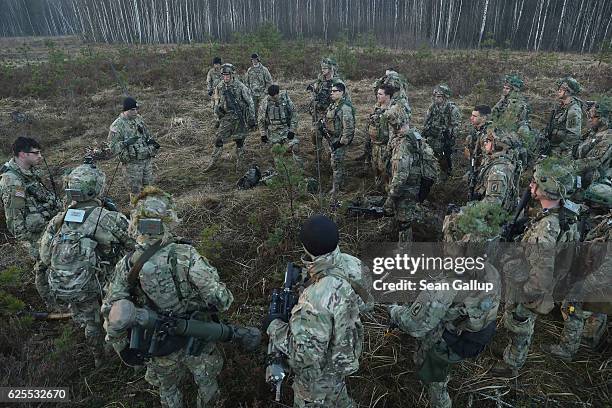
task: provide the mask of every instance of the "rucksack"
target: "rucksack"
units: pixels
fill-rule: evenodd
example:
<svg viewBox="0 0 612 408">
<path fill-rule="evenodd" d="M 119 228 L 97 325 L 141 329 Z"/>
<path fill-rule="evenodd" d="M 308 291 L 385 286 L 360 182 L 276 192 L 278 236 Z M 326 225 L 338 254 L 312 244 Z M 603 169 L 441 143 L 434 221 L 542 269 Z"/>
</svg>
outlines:
<svg viewBox="0 0 612 408">
<path fill-rule="evenodd" d="M 98 262 L 98 256 L 96 252 L 97 242 L 93 239 L 97 222 L 87 222 L 90 216 L 97 207 L 84 210 L 68 209 L 61 218 L 62 222 L 58 232 L 53 236 L 50 246 L 50 260 L 48 280 L 50 287 L 56 298 L 63 299 L 69 299 L 80 293 L 91 291 L 95 291 L 95 283 L 92 279 L 96 273 Z"/>
</svg>

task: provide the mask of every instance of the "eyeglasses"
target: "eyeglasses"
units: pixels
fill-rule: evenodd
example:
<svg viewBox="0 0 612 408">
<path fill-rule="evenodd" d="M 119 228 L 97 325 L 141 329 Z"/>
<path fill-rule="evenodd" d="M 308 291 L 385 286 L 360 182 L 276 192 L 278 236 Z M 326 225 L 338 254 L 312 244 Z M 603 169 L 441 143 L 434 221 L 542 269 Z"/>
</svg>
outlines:
<svg viewBox="0 0 612 408">
<path fill-rule="evenodd" d="M 39 150 L 37 151 L 23 152 L 27 154 L 42 155 L 42 152 Z"/>
<path fill-rule="evenodd" d="M 379 93 L 376 94 L 379 96 L 383 96 L 387 95 L 383 92 Z"/>
</svg>

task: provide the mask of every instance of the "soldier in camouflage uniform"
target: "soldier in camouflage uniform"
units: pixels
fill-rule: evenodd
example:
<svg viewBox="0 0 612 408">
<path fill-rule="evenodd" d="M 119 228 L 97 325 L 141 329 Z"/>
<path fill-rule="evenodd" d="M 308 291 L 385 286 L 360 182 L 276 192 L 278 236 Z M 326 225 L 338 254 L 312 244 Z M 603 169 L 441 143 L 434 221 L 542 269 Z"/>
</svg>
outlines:
<svg viewBox="0 0 612 408">
<path fill-rule="evenodd" d="M 377 187 L 389 182 L 389 168 L 390 150 L 388 146 L 389 142 L 393 137 L 397 137 L 401 131 L 407 131 L 409 126 L 409 118 L 402 104 L 392 99 L 396 90 L 390 85 L 381 85 L 377 92 L 377 103 L 375 106 L 374 111 L 369 117 L 367 130 L 371 147 L 372 167 L 375 171 Z"/>
<path fill-rule="evenodd" d="M 433 91 L 433 101 L 428 110 L 425 118 L 423 130 L 423 136 L 431 147 L 439 161 L 441 167 L 447 176 L 452 172 L 452 152 L 459 129 L 461 114 L 459 109 L 456 104 L 450 101 L 451 92 L 449 87 L 444 84 L 439 84 Z"/>
<path fill-rule="evenodd" d="M 278 85 L 270 85 L 268 89 L 268 94 L 261 103 L 258 117 L 259 127 L 262 143 L 266 143 L 286 145 L 288 151 L 292 152 L 294 159 L 299 161 L 298 152 L 299 141 L 296 137 L 296 133 L 298 125 L 298 114 L 286 90 L 281 92 Z"/>
<path fill-rule="evenodd" d="M 254 129 L 256 125 L 254 106 L 250 90 L 236 77 L 234 65 L 225 63 L 222 67 L 222 72 L 223 80 L 217 85 L 216 92 L 219 97 L 219 101 L 215 110 L 219 123 L 210 163 L 203 171 L 208 171 L 213 168 L 221 154 L 223 149 L 223 145 L 231 139 L 235 141 L 236 147 L 236 166 L 238 166 L 244 150 L 244 141 L 247 135 L 248 129 Z"/>
<path fill-rule="evenodd" d="M 571 251 L 563 251 L 560 244 L 577 242 L 579 238 L 576 214 L 567 209 L 564 200 L 573 188 L 574 178 L 569 168 L 553 158 L 549 158 L 536 165 L 530 186 L 532 198 L 540 203 L 541 209 L 528 223 L 525 231 L 520 238 L 520 242 L 524 244 L 521 249 L 513 248 L 515 253 L 509 252 L 507 257 L 501 259 L 504 264 L 504 275 L 513 280 L 508 287 L 509 293 L 505 311 L 505 327 L 509 330 L 510 340 L 504 351 L 503 359 L 492 368 L 491 373 L 500 376 L 516 376 L 519 370 L 525 363 L 533 335 L 535 322 L 538 315 L 549 313 L 554 306 L 552 296 L 555 280 L 566 276 L 572 262 Z M 524 266 L 519 260 L 523 255 L 527 262 Z M 523 267 L 529 268 L 524 272 Z"/>
<path fill-rule="evenodd" d="M 338 246 L 339 234 L 335 223 L 326 216 L 316 215 L 307 220 L 301 229 L 300 238 L 306 252 L 303 260 L 308 276 L 306 287 L 301 294 L 288 323 L 278 319 L 272 321 L 267 329 L 272 350 L 286 355 L 290 366 L 295 374 L 293 385 L 294 395 L 294 408 L 350 408 L 356 406 L 347 393 L 345 378 L 358 370 L 363 340 L 363 327 L 358 313 L 372 309 L 373 302 L 365 290 L 361 260 L 341 252 Z"/>
<path fill-rule="evenodd" d="M 521 93 L 525 82 L 517 75 L 505 75 L 501 98 L 492 109 L 492 121 L 499 125 L 503 124 L 507 129 L 517 131 L 519 135 L 530 133 L 530 121 L 529 116 L 531 109 L 526 97 Z"/>
<path fill-rule="evenodd" d="M 0 171 L 0 197 L 3 204 L 7 228 L 16 239 L 27 248 L 32 259 L 37 262 L 39 258 L 39 243 L 40 237 L 48 222 L 61 208 L 61 200 L 43 184 L 42 175 L 36 168 L 43 160 L 39 144 L 36 140 L 25 137 L 18 137 L 12 145 L 13 157 L 9 162 L 5 163 Z M 38 262 L 34 265 L 35 283 L 38 292 L 49 307 L 53 304 L 47 281 L 46 268 Z"/>
<path fill-rule="evenodd" d="M 581 101 L 574 96 L 581 92 L 581 85 L 572 77 L 566 77 L 557 81 L 558 90 L 557 95 L 559 102 L 551 114 L 549 125 L 545 131 L 545 135 L 549 142 L 549 155 L 554 157 L 571 158 L 575 147 L 579 144 L 582 130 L 582 114 Z"/>
<path fill-rule="evenodd" d="M 346 90 L 345 85 L 341 82 L 334 82 L 331 91 L 331 98 L 332 102 L 329 106 L 325 115 L 325 121 L 321 125 L 322 130 L 321 132 L 327 140 L 330 156 L 331 165 L 333 173 L 332 178 L 332 188 L 328 193 L 332 195 L 338 193 L 344 180 L 344 160 L 348 146 L 352 142 L 355 131 L 355 111 L 353 106 L 346 96 Z"/>
<path fill-rule="evenodd" d="M 323 58 L 320 64 L 321 68 L 321 72 L 316 81 L 308 85 L 306 90 L 312 92 L 312 98 L 309 109 L 311 114 L 314 131 L 311 141 L 314 147 L 321 149 L 322 145 L 323 134 L 320 131 L 319 124 L 320 120 L 325 118 L 328 108 L 332 102 L 331 95 L 332 82 L 340 80 L 337 71 L 337 66 L 335 60 L 328 58 Z"/>
<path fill-rule="evenodd" d="M 113 303 L 121 299 L 129 299 L 139 307 L 147 306 L 158 314 L 189 315 L 196 311 L 205 312 L 215 307 L 220 312 L 226 311 L 233 301 L 233 295 L 220 280 L 216 269 L 190 245 L 177 242 L 171 232 L 179 222 L 171 196 L 154 187 L 147 187 L 138 197 L 131 215 L 130 230 L 136 237 L 136 250 L 118 263 L 102 309 L 107 315 Z M 197 408 L 213 406 L 212 401 L 218 393 L 217 377 L 223 365 L 223 358 L 214 342 L 204 343 L 196 355 L 187 355 L 183 347 L 166 355 L 152 357 L 146 361 L 147 370 L 145 378 L 152 385 L 159 386 L 160 398 L 163 407 L 174 408 L 184 407 L 180 387 L 180 380 L 186 372 L 190 372 L 198 388 Z M 119 354 L 128 346 L 127 333 L 114 331 L 110 323 L 107 327 L 107 340 Z M 133 266 L 141 257 L 149 255 L 136 276 L 130 277 Z M 156 227 L 144 229 L 143 219 L 156 222 Z M 144 253 L 154 245 L 154 252 Z"/>
<path fill-rule="evenodd" d="M 98 198 L 103 189 L 105 178 L 104 173 L 91 164 L 83 164 L 72 171 L 67 178 L 67 194 L 71 202 L 67 210 L 56 215 L 49 223 L 41 239 L 40 251 L 42 263 L 48 267 L 48 278 L 51 292 L 57 303 L 69 306 L 73 320 L 85 329 L 85 340 L 94 356 L 96 368 L 101 365 L 103 356 L 103 339 L 102 320 L 100 314 L 102 291 L 111 270 L 126 249 L 133 249 L 134 243 L 128 234 L 128 220 L 121 213 L 105 209 Z"/>
<path fill-rule="evenodd" d="M 484 158 L 484 143 L 487 134 L 487 130 L 491 123 L 489 119 L 491 112 L 490 106 L 485 105 L 476 105 L 470 117 L 470 122 L 473 127 L 465 140 L 464 156 L 469 159 L 468 185 L 469 189 L 468 200 L 473 200 L 473 194 L 475 187 L 477 177 Z"/>
<path fill-rule="evenodd" d="M 456 275 L 452 272 L 437 278 L 435 283 L 447 283 L 451 289 L 447 290 L 422 290 L 411 305 L 389 305 L 389 311 L 391 322 L 410 335 L 419 339 L 419 345 L 413 357 L 414 363 L 418 367 L 417 376 L 426 384 L 430 403 L 432 408 L 451 408 L 452 402 L 447 389 L 451 365 L 462 361 L 467 358 L 476 358 L 491 341 L 495 333 L 496 318 L 501 296 L 501 281 L 500 274 L 494 266 L 487 262 L 481 270 L 477 268 L 463 276 Z M 461 238 L 460 244 L 449 244 L 445 246 L 445 254 L 453 257 L 464 256 L 472 245 L 482 242 L 493 235 L 476 234 L 473 232 Z M 482 290 L 460 291 L 453 289 L 450 283 L 458 278 L 466 282 L 472 279 L 493 284 L 493 291 Z M 450 242 L 460 237 L 449 237 L 445 230 L 445 241 Z M 500 225 L 495 225 L 489 230 L 500 232 Z M 478 257 L 483 253 L 477 250 Z M 462 213 L 459 218 L 467 216 Z M 483 224 L 484 218 L 478 222 Z"/>
<path fill-rule="evenodd" d="M 394 214 L 399 231 L 399 242 L 412 242 L 412 223 L 426 219 L 426 210 L 420 203 L 425 199 L 430 187 L 435 183 L 439 176 L 440 169 L 437 161 L 425 160 L 425 158 L 433 158 L 434 154 L 431 148 L 416 130 L 410 129 L 400 133 L 389 141 L 389 146 L 391 150 L 391 168 L 390 175 L 391 179 L 388 188 L 388 195 L 384 205 L 385 213 Z"/>
<path fill-rule="evenodd" d="M 269 87 L 274 82 L 269 71 L 260 61 L 259 55 L 255 53 L 251 55 L 251 60 L 252 66 L 249 67 L 245 75 L 245 84 L 250 90 L 254 105 L 254 109 L 257 121 L 257 116 L 259 111 L 260 101 L 265 95 Z"/>
<path fill-rule="evenodd" d="M 206 78 L 207 92 L 211 99 L 211 106 L 214 112 L 218 99 L 218 95 L 215 94 L 216 87 L 222 79 L 221 73 L 221 69 L 222 61 L 220 57 L 215 57 L 213 60 L 213 67 L 208 70 Z"/>
<path fill-rule="evenodd" d="M 588 188 L 596 188 L 600 183 L 611 185 L 612 175 L 611 165 L 612 163 L 612 129 L 609 128 L 610 118 L 610 113 L 612 109 L 612 100 L 609 98 L 605 98 L 601 101 L 593 104 L 589 109 L 587 113 L 589 130 L 584 136 L 576 151 L 572 165 L 575 172 L 580 177 L 581 183 L 581 188 L 587 190 L 586 195 L 588 195 Z"/>
<path fill-rule="evenodd" d="M 483 149 L 485 154 L 481 168 L 477 177 L 474 195 L 474 199 L 501 205 L 507 211 L 512 213 L 517 203 L 518 190 L 521 171 L 521 165 L 518 159 L 518 152 L 517 148 L 520 142 L 514 135 L 497 128 L 488 127 Z"/>
<path fill-rule="evenodd" d="M 126 182 L 132 196 L 138 195 L 144 186 L 151 185 L 154 181 L 152 162 L 160 146 L 153 138 L 145 125 L 143 118 L 139 115 L 137 101 L 130 97 L 126 97 L 123 103 L 123 111 L 115 121 L 111 124 L 108 139 L 112 154 L 118 156 L 125 169 Z"/>
</svg>

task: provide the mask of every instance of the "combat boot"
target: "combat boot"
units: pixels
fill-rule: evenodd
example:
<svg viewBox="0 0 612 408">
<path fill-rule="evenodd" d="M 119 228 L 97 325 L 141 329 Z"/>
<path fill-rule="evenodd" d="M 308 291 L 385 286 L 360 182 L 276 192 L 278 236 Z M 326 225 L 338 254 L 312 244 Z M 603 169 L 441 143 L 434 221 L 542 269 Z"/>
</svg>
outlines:
<svg viewBox="0 0 612 408">
<path fill-rule="evenodd" d="M 553 356 L 558 358 L 566 362 L 571 362 L 573 358 L 573 354 L 565 348 L 560 344 L 546 344 L 541 346 L 542 351 Z"/>
<path fill-rule="evenodd" d="M 493 376 L 508 378 L 513 378 L 518 376 L 518 369 L 513 367 L 512 367 L 503 361 L 499 361 L 490 369 L 489 373 Z"/>
<path fill-rule="evenodd" d="M 215 146 L 215 147 L 211 155 L 211 161 L 207 167 L 203 169 L 203 172 L 207 172 L 213 168 L 216 162 L 221 154 L 222 150 L 222 146 Z"/>
</svg>

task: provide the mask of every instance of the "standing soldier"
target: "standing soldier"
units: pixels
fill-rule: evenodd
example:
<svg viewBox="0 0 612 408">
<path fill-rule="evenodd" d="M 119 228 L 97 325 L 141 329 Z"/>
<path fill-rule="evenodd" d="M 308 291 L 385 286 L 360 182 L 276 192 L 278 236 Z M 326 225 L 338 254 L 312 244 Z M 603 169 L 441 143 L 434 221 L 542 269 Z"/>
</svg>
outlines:
<svg viewBox="0 0 612 408">
<path fill-rule="evenodd" d="M 17 137 L 12 146 L 13 158 L 2 166 L 0 173 L 0 197 L 3 204 L 7 228 L 16 239 L 27 248 L 31 257 L 36 263 L 34 267 L 36 289 L 49 308 L 54 304 L 49 291 L 45 265 L 39 263 L 39 240 L 48 222 L 61 208 L 61 202 L 54 192 L 50 191 L 42 182 L 42 175 L 36 168 L 43 160 L 40 144 L 34 139 L 26 137 Z"/>
<path fill-rule="evenodd" d="M 221 67 L 222 61 L 220 57 L 214 57 L 213 62 L 213 67 L 209 69 L 207 75 L 206 79 L 207 89 L 208 94 L 211 98 L 211 106 L 214 113 L 215 106 L 219 96 L 215 95 L 215 90 L 218 84 L 222 80 L 221 71 Z"/>
<path fill-rule="evenodd" d="M 216 92 L 219 97 L 219 101 L 216 107 L 215 113 L 220 123 L 217 133 L 213 151 L 211 157 L 211 161 L 204 171 L 208 171 L 213 168 L 223 149 L 223 146 L 230 138 L 234 140 L 236 145 L 236 167 L 238 167 L 244 148 L 244 141 L 247 135 L 248 130 L 256 127 L 254 106 L 250 91 L 235 75 L 235 70 L 232 64 L 225 63 L 222 67 L 222 74 L 223 80 L 217 85 Z"/>
<path fill-rule="evenodd" d="M 263 100 L 261 104 L 258 119 L 262 143 L 280 144 L 282 145 L 286 144 L 287 150 L 292 152 L 294 159 L 298 160 L 298 145 L 299 141 L 296 137 L 296 132 L 298 125 L 298 114 L 286 90 L 281 93 L 279 85 L 270 85 L 268 89 L 268 95 Z"/>
<path fill-rule="evenodd" d="M 549 156 L 564 158 L 568 159 L 572 157 L 574 148 L 578 145 L 580 140 L 582 127 L 582 115 L 581 102 L 575 97 L 581 90 L 581 86 L 573 77 L 565 77 L 557 81 L 558 90 L 557 95 L 559 103 L 552 112 L 548 126 L 544 133 L 550 144 Z"/>
<path fill-rule="evenodd" d="M 468 200 L 473 200 L 475 186 L 477 177 L 484 155 L 483 149 L 485 140 L 487 133 L 487 129 L 491 124 L 488 117 L 491 113 L 491 108 L 486 105 L 477 105 L 472 112 L 470 119 L 473 128 L 469 135 L 466 137 L 464 154 L 469 160 L 468 185 Z"/>
<path fill-rule="evenodd" d="M 108 138 L 112 154 L 118 156 L 125 169 L 125 176 L 131 197 L 138 195 L 144 186 L 153 184 L 154 180 L 152 161 L 160 147 L 151 135 L 146 127 L 143 119 L 138 112 L 139 108 L 135 99 L 131 97 L 126 97 L 123 102 L 123 111 L 115 121 L 111 124 Z"/>
<path fill-rule="evenodd" d="M 425 219 L 426 213 L 420 202 L 424 201 L 431 187 L 439 177 L 439 165 L 435 160 L 433 151 L 416 130 L 410 129 L 400 133 L 388 143 L 391 150 L 391 178 L 388 189 L 388 195 L 384 207 L 386 213 L 395 215 L 395 219 L 399 230 L 399 243 L 413 242 L 413 223 Z"/>
<path fill-rule="evenodd" d="M 260 102 L 270 85 L 272 85 L 273 80 L 269 71 L 260 61 L 260 56 L 256 53 L 251 54 L 251 60 L 252 66 L 247 71 L 245 77 L 245 84 L 250 90 L 253 101 L 256 118 L 259 111 Z"/>
<path fill-rule="evenodd" d="M 103 308 L 103 313 L 107 314 L 115 302 L 129 299 L 139 307 L 147 307 L 158 315 L 173 316 L 198 316 L 197 320 L 210 320 L 211 313 L 226 311 L 234 300 L 232 294 L 220 280 L 216 269 L 190 245 L 177 242 L 171 232 L 179 222 L 171 196 L 154 187 L 147 187 L 136 199 L 130 222 L 130 231 L 136 235 L 136 250 L 118 263 Z M 198 388 L 197 407 L 207 407 L 218 394 L 217 377 L 223 365 L 223 358 L 214 342 L 202 342 L 187 353 L 186 344 L 174 336 L 168 335 L 159 339 L 157 346 L 158 353 L 146 361 L 147 370 L 145 378 L 151 385 L 158 386 L 162 406 L 172 408 L 184 406 L 180 385 L 181 379 L 186 372 L 190 372 Z M 107 327 L 107 340 L 119 354 L 127 348 L 129 343 L 125 328 L 115 328 L 120 325 L 110 315 Z"/>
<path fill-rule="evenodd" d="M 512 377 L 517 375 L 520 368 L 525 364 L 533 335 L 536 317 L 549 313 L 554 306 L 552 295 L 556 280 L 565 276 L 572 263 L 571 247 L 563 251 L 564 244 L 577 242 L 579 238 L 576 214 L 568 209 L 564 200 L 571 192 L 574 181 L 571 171 L 556 159 L 549 158 L 536 165 L 530 187 L 532 198 L 540 204 L 541 209 L 528 223 L 525 231 L 520 238 L 520 242 L 524 244 L 522 248 L 508 254 L 510 260 L 503 259 L 505 269 L 504 274 L 514 280 L 509 287 L 509 293 L 517 292 L 507 300 L 504 323 L 510 334 L 510 340 L 503 354 L 503 361 L 498 362 L 491 370 L 492 375 Z M 515 274 L 524 267 L 528 269 L 526 282 Z M 527 261 L 526 265 L 521 265 L 519 260 L 523 258 Z"/>
<path fill-rule="evenodd" d="M 441 167 L 447 176 L 451 174 L 452 170 L 452 154 L 455 141 L 459 131 L 460 119 L 461 116 L 460 111 L 456 104 L 450 101 L 451 92 L 449 87 L 445 84 L 440 84 L 433 89 L 433 101 L 428 110 L 424 121 L 423 136 L 431 147 L 439 161 Z"/>
<path fill-rule="evenodd" d="M 507 212 L 512 213 L 517 202 L 520 175 L 522 170 L 518 158 L 518 148 L 519 142 L 515 136 L 500 129 L 489 127 L 483 147 L 485 156 L 477 178 L 473 199 L 500 205 Z"/>
<path fill-rule="evenodd" d="M 610 112 L 612 108 L 612 100 L 609 98 L 605 98 L 598 102 L 591 105 L 587 112 L 587 121 L 589 130 L 584 136 L 576 151 L 572 165 L 575 172 L 580 178 L 581 189 L 586 189 L 585 195 L 588 195 L 590 186 L 596 187 L 599 183 L 609 184 L 612 177 L 612 129 L 609 128 L 610 118 Z"/>
<path fill-rule="evenodd" d="M 522 93 L 524 82 L 518 75 L 505 75 L 501 98 L 492 109 L 492 121 L 510 130 L 516 131 L 521 136 L 528 134 L 530 131 L 530 121 L 529 116 L 531 109 L 526 98 Z"/>
<path fill-rule="evenodd" d="M 278 319 L 272 320 L 267 329 L 271 348 L 287 356 L 289 365 L 295 373 L 293 385 L 294 395 L 294 408 L 311 408 L 326 407 L 349 408 L 355 405 L 348 395 L 345 378 L 358 370 L 363 340 L 363 326 L 358 313 L 369 310 L 373 305 L 363 285 L 362 265 L 360 260 L 347 254 L 342 253 L 338 247 L 339 235 L 337 227 L 331 219 L 322 215 L 314 215 L 305 222 L 300 232 L 300 239 L 306 252 L 303 262 L 307 271 L 309 284 L 302 292 L 288 322 Z"/>
<path fill-rule="evenodd" d="M 367 130 L 371 148 L 370 153 L 372 157 L 372 166 L 376 175 L 376 182 L 377 186 L 386 185 L 389 180 L 389 162 L 391 151 L 388 145 L 391 139 L 398 136 L 399 132 L 408 130 L 409 118 L 402 104 L 392 99 L 396 90 L 393 86 L 388 84 L 381 85 L 377 92 L 377 103 L 375 106 L 374 111 L 369 118 Z"/>
<path fill-rule="evenodd" d="M 123 254 L 125 249 L 133 249 L 134 243 L 128 234 L 128 220 L 121 213 L 105 209 L 98 198 L 103 189 L 105 178 L 104 173 L 91 164 L 83 164 L 75 169 L 68 175 L 66 192 L 71 202 L 67 210 L 58 214 L 51 220 L 42 236 L 40 249 L 41 261 L 48 269 L 48 278 L 52 295 L 59 304 L 67 305 L 73 314 L 72 319 L 85 328 L 85 338 L 88 346 L 93 354 L 96 368 L 101 365 L 103 356 L 103 334 L 100 311 L 102 292 L 112 268 Z"/>
<path fill-rule="evenodd" d="M 314 132 L 311 141 L 315 148 L 321 149 L 323 134 L 320 133 L 319 121 L 325 117 L 328 107 L 332 103 L 331 94 L 331 90 L 334 80 L 339 80 L 336 62 L 330 58 L 323 58 L 320 63 L 321 69 L 321 73 L 315 82 L 307 86 L 306 90 L 312 92 L 312 98 L 309 109 L 312 117 L 312 121 L 314 128 Z"/>
<path fill-rule="evenodd" d="M 331 89 L 331 98 L 332 102 L 328 108 L 324 118 L 320 124 L 321 133 L 327 139 L 329 148 L 331 165 L 333 173 L 332 178 L 332 187 L 328 194 L 334 195 L 338 193 L 342 186 L 344 179 L 344 161 L 346 154 L 347 146 L 352 142 L 355 131 L 355 110 L 353 106 L 346 96 L 346 89 L 345 84 L 339 81 L 335 81 Z"/>
</svg>

